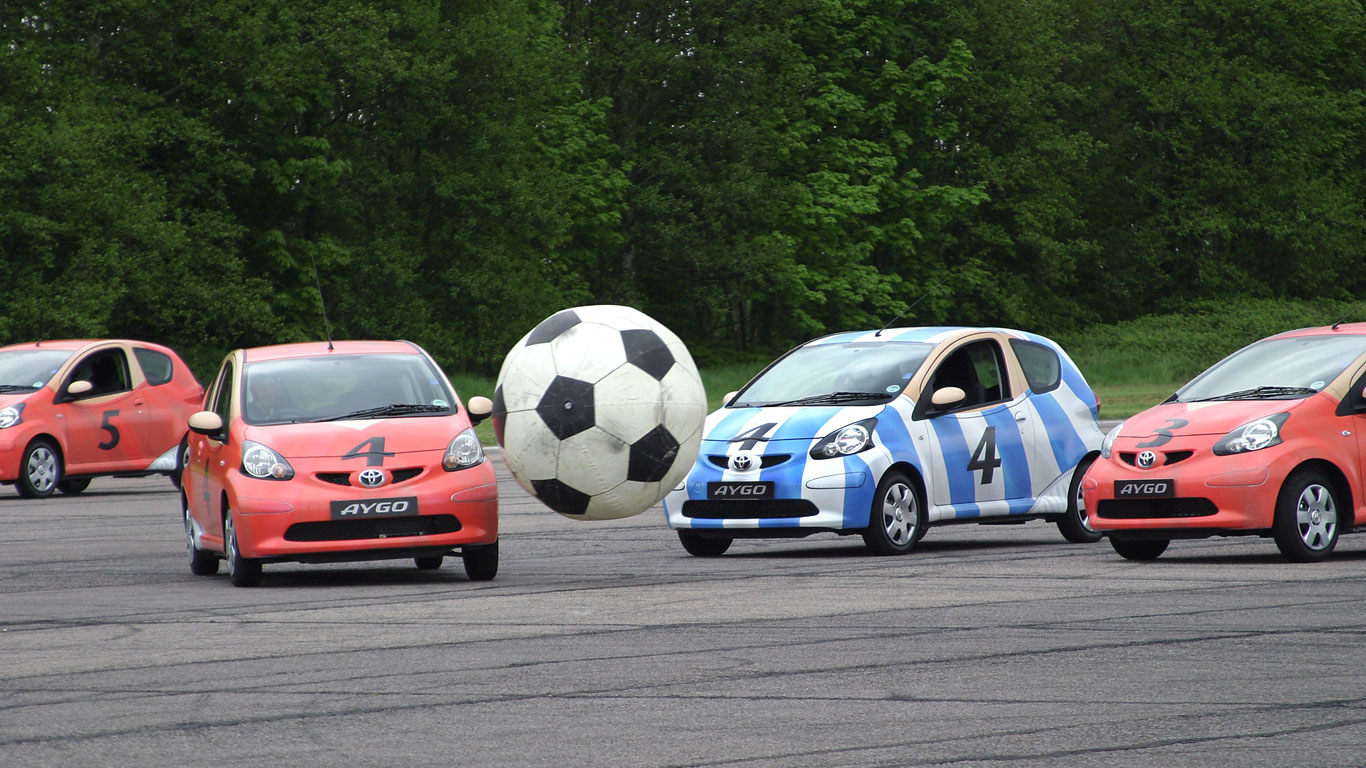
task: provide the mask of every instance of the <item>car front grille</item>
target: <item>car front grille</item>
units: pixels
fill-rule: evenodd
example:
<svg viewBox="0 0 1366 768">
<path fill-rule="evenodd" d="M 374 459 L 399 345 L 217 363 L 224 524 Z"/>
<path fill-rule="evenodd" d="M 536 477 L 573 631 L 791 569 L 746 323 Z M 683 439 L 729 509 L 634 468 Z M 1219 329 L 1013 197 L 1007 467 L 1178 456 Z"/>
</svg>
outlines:
<svg viewBox="0 0 1366 768">
<path fill-rule="evenodd" d="M 1096 513 L 1099 518 L 1120 519 L 1150 519 L 1203 517 L 1215 515 L 1218 511 L 1214 503 L 1205 498 L 1154 498 L 1152 499 L 1112 499 L 1102 500 L 1098 503 Z"/>
<path fill-rule="evenodd" d="M 1177 463 L 1189 458 L 1193 455 L 1193 451 L 1187 450 L 1180 451 L 1162 452 L 1163 462 L 1154 466 L 1165 466 Z M 1121 452 L 1120 457 L 1123 462 L 1132 466 L 1137 466 L 1137 453 L 1127 452 Z"/>
<path fill-rule="evenodd" d="M 304 542 L 380 539 L 402 536 L 421 536 L 456 532 L 461 529 L 461 524 L 454 515 L 445 514 L 407 517 L 325 521 L 297 523 L 287 528 L 284 537 L 287 541 Z"/>
<path fill-rule="evenodd" d="M 786 462 L 791 458 L 791 454 L 774 454 L 760 456 L 760 468 L 768 468 Z M 707 458 L 712 464 L 726 470 L 729 466 L 729 455 L 711 455 Z"/>
<path fill-rule="evenodd" d="M 814 516 L 820 511 L 811 501 L 799 500 L 743 501 L 739 500 L 689 500 L 684 503 L 682 513 L 685 517 L 708 519 L 753 519 L 796 518 Z"/>
<path fill-rule="evenodd" d="M 341 486 L 352 486 L 350 479 L 352 472 L 318 472 L 315 477 L 324 482 Z M 423 473 L 422 467 L 392 470 L 390 485 L 401 483 L 414 478 Z"/>
</svg>

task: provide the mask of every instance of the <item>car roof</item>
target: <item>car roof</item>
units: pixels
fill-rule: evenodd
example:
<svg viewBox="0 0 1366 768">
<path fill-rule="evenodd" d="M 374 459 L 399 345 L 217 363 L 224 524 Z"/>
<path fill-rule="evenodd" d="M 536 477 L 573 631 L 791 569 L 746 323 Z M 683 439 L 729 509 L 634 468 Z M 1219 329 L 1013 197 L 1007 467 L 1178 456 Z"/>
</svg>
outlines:
<svg viewBox="0 0 1366 768">
<path fill-rule="evenodd" d="M 375 354 L 420 354 L 420 348 L 410 342 L 402 341 L 350 340 L 332 342 L 324 341 L 293 343 L 243 349 L 244 359 L 247 363 L 264 361 L 336 355 Z"/>
<path fill-rule="evenodd" d="M 1358 322 L 1356 323 L 1341 323 L 1334 326 L 1323 326 L 1303 328 L 1276 334 L 1267 338 L 1298 337 L 1324 335 L 1366 335 L 1366 322 Z"/>
<path fill-rule="evenodd" d="M 27 349 L 79 350 L 92 345 L 110 343 L 137 345 L 159 349 L 165 349 L 162 345 L 144 341 L 110 338 L 112 339 L 69 339 L 47 340 L 14 344 L 0 347 L 0 351 Z"/>
<path fill-rule="evenodd" d="M 976 333 L 998 333 L 1026 340 L 1042 340 L 1038 335 L 1007 328 L 992 327 L 940 326 L 928 326 L 924 327 L 897 327 L 878 330 L 873 329 L 857 331 L 839 332 L 809 341 L 805 345 L 832 344 L 856 342 L 868 343 L 891 342 L 912 342 L 938 344 Z"/>
</svg>

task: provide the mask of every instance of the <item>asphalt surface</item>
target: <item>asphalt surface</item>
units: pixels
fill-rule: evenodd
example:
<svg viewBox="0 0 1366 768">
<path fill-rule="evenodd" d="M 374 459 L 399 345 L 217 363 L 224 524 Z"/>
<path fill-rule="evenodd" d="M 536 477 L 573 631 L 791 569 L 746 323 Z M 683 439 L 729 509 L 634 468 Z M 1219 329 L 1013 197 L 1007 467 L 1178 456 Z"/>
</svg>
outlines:
<svg viewBox="0 0 1366 768">
<path fill-rule="evenodd" d="M 1284 563 L 1271 541 L 1254 538 L 1177 542 L 1155 563 L 1124 562 L 1106 544 L 1068 545 L 1051 525 L 936 527 L 908 557 L 868 557 L 858 537 L 739 542 L 721 559 L 685 555 L 658 508 L 628 520 L 581 524 L 551 513 L 507 481 L 503 486 L 502 568 L 494 582 L 469 582 L 457 561 L 429 573 L 402 562 L 326 566 L 268 565 L 261 588 L 233 589 L 224 576 L 196 577 L 188 573 L 175 493 L 165 478 L 99 479 L 82 495 L 30 502 L 0 488 L 0 766 L 145 765 L 531 766 L 1356 766 L 1366 763 L 1366 673 L 1363 668 L 1366 536 L 1346 537 L 1326 564 Z"/>
</svg>

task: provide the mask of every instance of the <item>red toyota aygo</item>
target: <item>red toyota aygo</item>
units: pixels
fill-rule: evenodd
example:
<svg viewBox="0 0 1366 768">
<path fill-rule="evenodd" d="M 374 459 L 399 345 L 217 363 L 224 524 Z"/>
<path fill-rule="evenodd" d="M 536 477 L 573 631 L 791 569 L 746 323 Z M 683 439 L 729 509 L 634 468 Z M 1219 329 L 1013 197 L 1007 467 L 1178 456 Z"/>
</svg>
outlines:
<svg viewBox="0 0 1366 768">
<path fill-rule="evenodd" d="M 178 479 L 178 449 L 186 432 L 186 418 L 198 409 L 204 391 L 182 360 L 172 349 L 148 342 L 124 340 L 53 340 L 0 347 L 0 483 L 15 484 L 22 497 L 44 498 L 58 491 L 71 495 L 85 490 L 93 477 L 162 474 Z"/>
<path fill-rule="evenodd" d="M 418 569 L 438 569 L 446 555 L 461 555 L 467 575 L 475 581 L 495 578 L 498 562 L 498 506 L 495 474 L 472 427 L 492 411 L 488 398 L 474 396 L 464 408 L 445 375 L 425 351 L 410 342 L 344 341 L 304 343 L 236 350 L 226 357 L 200 411 L 189 417 L 190 438 L 182 481 L 182 507 L 191 571 L 198 575 L 213 575 L 225 559 L 232 585 L 258 585 L 263 564 L 288 561 L 311 563 L 413 558 Z"/>
<path fill-rule="evenodd" d="M 1083 478 L 1082 489 L 1092 528 L 1107 536 L 1118 554 L 1133 561 L 1159 558 L 1172 540 L 1223 535 L 1256 535 L 1273 538 L 1282 554 L 1293 562 L 1309 562 L 1327 559 L 1342 534 L 1353 532 L 1357 518 L 1366 519 L 1366 496 L 1363 492 L 1363 458 L 1366 452 L 1366 322 L 1290 331 L 1253 343 L 1212 366 L 1165 401 L 1124 421 L 1105 437 L 1099 458 Z"/>
</svg>

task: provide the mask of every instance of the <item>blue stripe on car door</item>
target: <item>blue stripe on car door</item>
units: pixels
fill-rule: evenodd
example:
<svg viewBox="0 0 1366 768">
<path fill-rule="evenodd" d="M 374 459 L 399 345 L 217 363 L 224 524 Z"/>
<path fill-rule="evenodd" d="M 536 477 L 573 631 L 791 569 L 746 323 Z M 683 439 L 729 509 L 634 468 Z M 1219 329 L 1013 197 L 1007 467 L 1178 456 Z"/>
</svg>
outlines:
<svg viewBox="0 0 1366 768">
<path fill-rule="evenodd" d="M 955 517 L 974 517 L 981 513 L 977 503 L 973 475 L 966 470 L 971 458 L 962 429 L 956 418 L 951 415 L 928 419 L 935 432 L 950 489 L 950 504 L 955 508 Z"/>
<path fill-rule="evenodd" d="M 996 450 L 1001 463 L 1000 469 L 1004 474 L 1004 499 L 1031 498 L 1033 495 L 1027 456 L 1020 433 L 1020 429 L 1015 421 L 1011 407 L 1001 407 L 985 413 L 986 422 L 995 429 Z"/>
<path fill-rule="evenodd" d="M 1048 439 L 1059 468 L 1064 470 L 1076 464 L 1087 451 L 1072 421 L 1067 416 L 1062 407 L 1050 393 L 1041 395 L 1032 395 L 1030 399 L 1039 415 L 1048 434 Z"/>
</svg>

